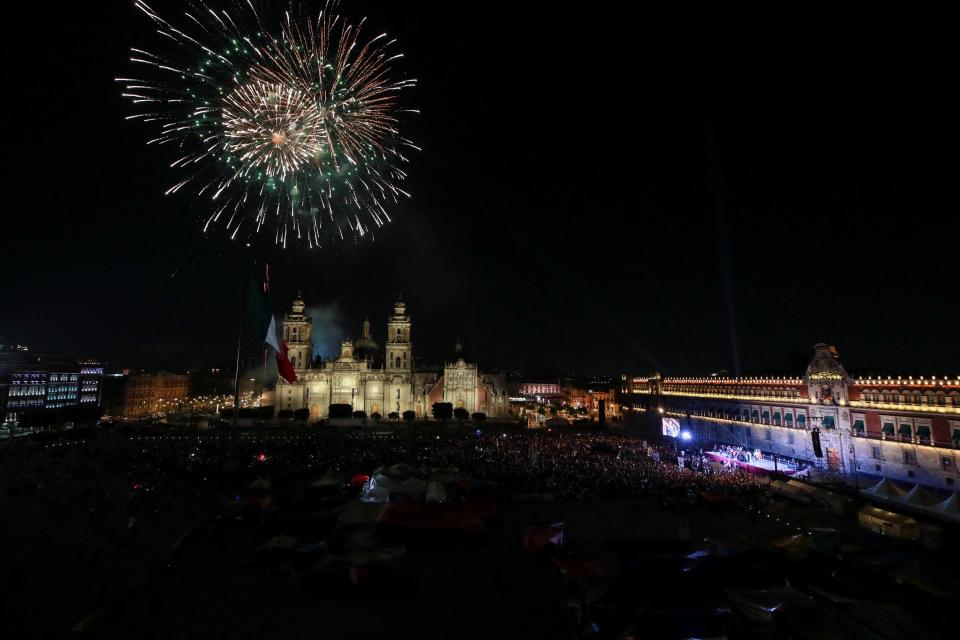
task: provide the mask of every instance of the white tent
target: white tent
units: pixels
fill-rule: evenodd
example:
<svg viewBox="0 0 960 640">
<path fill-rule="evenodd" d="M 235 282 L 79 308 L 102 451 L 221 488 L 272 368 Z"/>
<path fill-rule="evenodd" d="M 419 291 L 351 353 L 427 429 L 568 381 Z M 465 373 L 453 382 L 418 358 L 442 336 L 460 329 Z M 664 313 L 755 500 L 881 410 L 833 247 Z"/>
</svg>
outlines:
<svg viewBox="0 0 960 640">
<path fill-rule="evenodd" d="M 398 463 L 384 470 L 385 474 L 395 477 L 405 477 L 410 476 L 416 473 L 416 469 L 410 465 L 405 463 Z"/>
<path fill-rule="evenodd" d="M 309 484 L 310 487 L 315 487 L 342 486 L 346 481 L 346 474 L 339 472 L 329 471 L 321 478 Z"/>
<path fill-rule="evenodd" d="M 773 623 L 775 614 L 786 606 L 798 606 L 805 610 L 811 610 L 816 608 L 816 601 L 811 597 L 792 587 L 788 582 L 778 587 L 767 589 L 723 588 L 723 592 L 732 600 L 734 605 L 744 616 L 753 621 L 768 624 Z"/>
<path fill-rule="evenodd" d="M 249 490 L 268 490 L 272 487 L 270 481 L 261 477 L 258 477 L 246 487 Z"/>
<path fill-rule="evenodd" d="M 396 493 L 411 495 L 422 495 L 427 493 L 427 484 L 424 480 L 417 478 L 409 478 L 401 483 L 398 487 Z"/>
<path fill-rule="evenodd" d="M 931 507 L 937 504 L 937 500 L 926 491 L 921 485 L 917 484 L 906 494 L 899 498 L 900 501 L 914 506 L 923 507 Z"/>
<path fill-rule="evenodd" d="M 960 520 L 960 494 L 954 492 L 949 498 L 931 508 L 931 510 L 955 519 Z"/>
<path fill-rule="evenodd" d="M 362 501 L 367 502 L 389 502 L 391 498 L 398 495 L 411 496 L 424 496 L 427 492 L 427 483 L 423 480 L 416 478 L 409 478 L 401 482 L 383 473 L 376 473 L 365 483 L 362 494 Z"/>
<path fill-rule="evenodd" d="M 918 539 L 921 535 L 918 523 L 910 516 L 885 510 L 874 506 L 867 505 L 861 508 L 858 514 L 858 521 L 861 526 L 877 533 L 900 539 Z"/>
<path fill-rule="evenodd" d="M 427 502 L 444 502 L 447 498 L 446 490 L 443 483 L 436 480 L 431 480 L 427 486 L 426 497 Z"/>
<path fill-rule="evenodd" d="M 887 500 L 895 500 L 903 496 L 906 492 L 901 489 L 887 478 L 883 478 L 875 485 L 869 488 L 862 490 L 861 493 Z"/>
<path fill-rule="evenodd" d="M 391 494 L 396 493 L 400 484 L 390 478 L 382 473 L 375 473 L 364 485 L 362 493 L 362 500 L 365 502 L 388 502 Z"/>
<path fill-rule="evenodd" d="M 460 471 L 455 469 L 444 469 L 442 470 L 438 470 L 433 472 L 430 477 L 431 481 L 437 481 L 442 483 L 458 481 L 465 477 Z"/>
</svg>

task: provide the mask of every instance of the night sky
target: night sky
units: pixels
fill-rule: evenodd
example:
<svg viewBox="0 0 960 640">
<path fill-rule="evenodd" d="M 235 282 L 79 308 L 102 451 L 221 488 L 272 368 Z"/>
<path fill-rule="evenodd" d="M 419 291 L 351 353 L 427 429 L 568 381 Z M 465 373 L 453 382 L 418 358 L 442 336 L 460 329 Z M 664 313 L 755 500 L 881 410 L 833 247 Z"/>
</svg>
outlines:
<svg viewBox="0 0 960 640">
<path fill-rule="evenodd" d="M 415 354 L 425 363 L 442 361 L 458 338 L 481 367 L 614 374 L 778 370 L 805 358 L 819 340 L 836 344 L 845 363 L 854 370 L 956 375 L 960 369 L 957 187 L 960 168 L 958 53 L 946 20 L 931 16 L 747 15 L 705 16 L 622 13 L 622 3 L 588 3 L 581 8 L 517 9 L 519 3 L 345 2 L 342 12 L 369 19 L 402 41 L 405 70 L 421 82 L 406 98 L 423 112 L 406 130 L 425 150 L 415 155 L 407 187 L 413 194 L 372 242 L 270 255 L 276 311 L 285 310 L 297 289 L 333 323 L 318 328 L 327 335 L 356 334 L 367 313 L 381 342 L 386 315 L 400 291 L 413 315 Z M 166 150 L 143 146 L 152 129 L 123 119 L 130 111 L 113 79 L 129 73 L 128 47 L 153 43 L 146 19 L 127 1 L 65 2 L 23 19 L 5 39 L 4 217 L 0 235 L 0 333 L 40 350 L 102 357 L 114 366 L 179 367 L 230 363 L 251 253 L 219 236 L 201 235 L 202 204 L 162 193 L 176 181 Z M 154 7 L 169 14 L 175 2 L 157 2 Z"/>
</svg>

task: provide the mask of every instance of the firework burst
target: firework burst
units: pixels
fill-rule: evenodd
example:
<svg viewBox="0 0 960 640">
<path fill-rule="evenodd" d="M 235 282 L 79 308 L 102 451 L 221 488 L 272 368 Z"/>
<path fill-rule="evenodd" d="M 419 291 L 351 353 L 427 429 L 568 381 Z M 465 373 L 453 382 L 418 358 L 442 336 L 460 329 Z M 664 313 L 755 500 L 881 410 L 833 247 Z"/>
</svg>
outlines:
<svg viewBox="0 0 960 640">
<path fill-rule="evenodd" d="M 225 140 L 224 148 L 231 158 L 236 158 L 236 174 L 244 178 L 264 172 L 269 179 L 286 180 L 288 176 L 311 166 L 326 146 L 322 118 L 312 97 L 292 86 L 255 81 L 233 90 L 224 100 L 222 119 Z"/>
<path fill-rule="evenodd" d="M 203 231 L 221 227 L 233 238 L 269 230 L 277 244 L 319 247 L 332 239 L 365 236 L 390 220 L 388 209 L 408 193 L 399 187 L 406 177 L 404 148 L 418 149 L 399 132 L 401 114 L 416 112 L 400 109 L 400 93 L 415 84 L 415 79 L 397 79 L 395 41 L 382 34 L 368 39 L 363 36 L 364 21 L 354 25 L 335 13 L 336 1 L 331 0 L 316 17 L 304 17 L 291 7 L 274 23 L 249 0 L 231 3 L 229 9 L 216 9 L 206 2 L 193 3 L 175 26 L 140 0 L 134 3 L 153 23 L 165 46 L 156 50 L 132 49 L 131 62 L 148 70 L 142 78 L 121 78 L 124 94 L 139 110 L 127 119 L 139 119 L 159 127 L 159 133 L 147 144 L 175 146 L 178 157 L 170 165 L 182 175 L 165 193 L 189 192 L 211 205 Z"/>
</svg>

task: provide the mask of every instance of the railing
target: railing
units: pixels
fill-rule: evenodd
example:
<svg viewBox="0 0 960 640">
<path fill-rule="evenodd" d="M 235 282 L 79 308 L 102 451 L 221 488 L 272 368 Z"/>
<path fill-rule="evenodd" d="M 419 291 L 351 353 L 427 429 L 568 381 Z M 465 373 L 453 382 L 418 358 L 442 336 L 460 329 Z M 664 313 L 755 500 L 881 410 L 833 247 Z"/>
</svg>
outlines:
<svg viewBox="0 0 960 640">
<path fill-rule="evenodd" d="M 663 391 L 661 395 L 666 396 L 689 397 L 710 399 L 731 400 L 761 402 L 770 402 L 785 403 L 805 405 L 816 404 L 810 402 L 809 398 L 782 396 L 762 396 L 706 393 L 671 391 Z"/>
<path fill-rule="evenodd" d="M 920 411 L 931 413 L 937 413 L 960 414 L 960 406 L 954 405 L 946 405 L 914 404 L 895 402 L 873 401 L 858 400 L 848 402 L 848 406 L 856 408 L 871 408 L 884 409 L 893 411 L 914 412 Z"/>
</svg>

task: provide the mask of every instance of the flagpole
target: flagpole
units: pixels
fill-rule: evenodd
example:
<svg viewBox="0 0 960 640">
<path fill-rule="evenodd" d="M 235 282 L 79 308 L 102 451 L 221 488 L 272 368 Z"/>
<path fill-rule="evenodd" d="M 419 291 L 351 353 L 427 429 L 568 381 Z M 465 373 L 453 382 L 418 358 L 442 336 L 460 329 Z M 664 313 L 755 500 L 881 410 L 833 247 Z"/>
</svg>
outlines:
<svg viewBox="0 0 960 640">
<path fill-rule="evenodd" d="M 239 326 L 236 355 L 235 377 L 234 388 L 234 398 L 232 418 L 232 430 L 235 434 L 238 426 L 238 417 L 239 405 L 240 387 L 239 372 L 241 357 L 241 349 L 243 333 L 243 328 L 245 319 L 246 301 L 247 294 L 245 289 L 243 296 L 244 299 Z"/>
<path fill-rule="evenodd" d="M 240 396 L 240 384 L 239 373 L 241 358 L 241 351 L 244 323 L 245 325 L 249 293 L 249 287 L 244 285 L 243 289 L 241 310 L 238 334 L 236 356 L 234 390 L 234 400 L 232 416 L 232 432 L 235 434 L 238 428 L 239 398 Z M 256 261 L 254 261 L 254 269 L 256 269 Z"/>
</svg>

